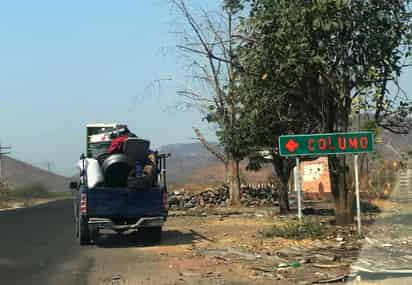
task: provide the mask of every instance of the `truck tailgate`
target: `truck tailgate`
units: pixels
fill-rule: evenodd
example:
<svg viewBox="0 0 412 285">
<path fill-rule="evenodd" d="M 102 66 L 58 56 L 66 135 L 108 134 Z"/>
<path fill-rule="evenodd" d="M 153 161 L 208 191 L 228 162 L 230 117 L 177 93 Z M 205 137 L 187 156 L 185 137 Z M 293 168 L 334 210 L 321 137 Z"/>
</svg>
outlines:
<svg viewBox="0 0 412 285">
<path fill-rule="evenodd" d="M 95 188 L 95 189 L 87 191 L 87 213 L 89 217 L 112 218 L 131 218 L 142 217 L 161 216 L 165 214 L 165 211 L 163 203 L 163 190 L 160 188 L 154 188 L 143 191 L 129 191 L 128 189 L 120 188 Z"/>
</svg>

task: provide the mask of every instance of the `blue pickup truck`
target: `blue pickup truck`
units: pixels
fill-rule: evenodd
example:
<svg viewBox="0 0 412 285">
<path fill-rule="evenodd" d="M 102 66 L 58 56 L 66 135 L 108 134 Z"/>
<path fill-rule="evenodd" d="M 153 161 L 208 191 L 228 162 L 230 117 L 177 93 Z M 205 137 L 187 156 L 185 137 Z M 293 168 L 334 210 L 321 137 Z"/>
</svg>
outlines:
<svg viewBox="0 0 412 285">
<path fill-rule="evenodd" d="M 166 158 L 171 155 L 151 152 L 156 161 L 153 165 L 154 169 L 152 180 L 148 182 L 147 177 L 136 179 L 130 183 L 130 173 L 134 174 L 135 160 L 132 151 L 130 156 L 126 149 L 124 154 L 118 154 L 110 156 L 104 151 L 111 142 L 90 143 L 88 140 L 87 156 L 83 155 L 78 163 L 86 164 L 90 161 L 97 161 L 102 170 L 103 180 L 98 183 L 94 182 L 91 188 L 90 175 L 86 172 L 94 169 L 86 166 L 81 168 L 79 182 L 71 182 L 70 187 L 74 192 L 75 233 L 81 246 L 97 240 L 100 230 L 108 229 L 118 233 L 129 231 L 136 231 L 147 241 L 151 243 L 161 242 L 162 227 L 167 218 L 168 210 L 166 176 Z M 130 148 L 143 140 L 131 139 L 129 144 L 124 144 Z M 124 183 L 119 183 L 124 179 Z"/>
</svg>

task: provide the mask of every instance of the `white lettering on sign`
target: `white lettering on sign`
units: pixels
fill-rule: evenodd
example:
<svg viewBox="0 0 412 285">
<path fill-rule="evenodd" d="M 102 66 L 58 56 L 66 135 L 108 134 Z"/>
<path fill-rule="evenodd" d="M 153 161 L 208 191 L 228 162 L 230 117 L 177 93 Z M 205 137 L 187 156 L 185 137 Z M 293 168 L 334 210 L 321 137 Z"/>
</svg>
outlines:
<svg viewBox="0 0 412 285">
<path fill-rule="evenodd" d="M 304 165 L 303 181 L 307 182 L 311 182 L 319 180 L 321 176 L 321 174 L 323 170 L 323 165 L 321 164 L 310 164 L 308 165 Z"/>
</svg>

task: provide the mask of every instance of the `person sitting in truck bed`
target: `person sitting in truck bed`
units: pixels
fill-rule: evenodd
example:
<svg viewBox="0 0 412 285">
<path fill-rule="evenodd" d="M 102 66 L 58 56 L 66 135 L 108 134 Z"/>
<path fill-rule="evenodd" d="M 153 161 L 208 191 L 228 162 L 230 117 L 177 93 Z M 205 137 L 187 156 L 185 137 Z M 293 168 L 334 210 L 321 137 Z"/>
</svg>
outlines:
<svg viewBox="0 0 412 285">
<path fill-rule="evenodd" d="M 112 140 L 110 145 L 107 151 L 109 155 L 110 154 L 121 153 L 122 151 L 122 147 L 125 141 L 130 137 L 137 137 L 135 134 L 131 133 L 129 129 L 126 127 L 121 128 L 121 129 L 114 131 L 111 135 Z"/>
</svg>

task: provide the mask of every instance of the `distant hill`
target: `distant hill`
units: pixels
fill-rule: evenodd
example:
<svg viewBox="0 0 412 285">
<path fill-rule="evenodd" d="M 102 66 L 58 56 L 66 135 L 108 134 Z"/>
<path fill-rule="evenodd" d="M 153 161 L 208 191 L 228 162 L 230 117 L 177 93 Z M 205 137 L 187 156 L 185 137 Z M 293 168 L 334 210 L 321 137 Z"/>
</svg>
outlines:
<svg viewBox="0 0 412 285">
<path fill-rule="evenodd" d="M 386 160 L 401 160 L 401 152 L 407 152 L 412 151 L 412 132 L 408 134 L 395 134 L 387 130 L 381 128 L 379 136 L 380 138 L 379 143 L 376 144 L 376 151 Z M 365 123 L 373 118 L 374 114 L 370 113 L 371 114 L 363 114 L 358 117 L 354 116 L 352 120 L 352 127 L 353 131 L 355 131 L 362 127 Z"/>
<path fill-rule="evenodd" d="M 189 186 L 193 187 L 196 185 L 210 185 L 221 184 L 225 178 L 225 172 L 224 165 L 211 154 L 199 143 L 193 143 L 189 144 L 179 144 L 167 145 L 160 148 L 161 152 L 173 154 L 167 161 L 168 181 L 171 186 L 191 185 Z M 271 166 L 266 166 L 261 172 L 250 172 L 245 170 L 245 166 L 244 162 L 241 166 L 242 176 L 244 182 L 251 183 L 264 183 L 272 173 Z"/>
<path fill-rule="evenodd" d="M 171 186 L 175 186 L 188 185 L 192 186 L 199 185 L 209 185 L 218 184 L 224 181 L 224 165 L 211 154 L 199 143 L 192 143 L 190 144 L 179 144 L 167 145 L 160 148 L 161 151 L 171 153 L 172 157 L 168 159 L 168 181 Z M 412 151 L 412 133 L 405 135 L 394 134 L 386 130 L 381 130 L 381 142 L 376 145 L 376 150 L 384 160 L 400 160 L 401 156 L 399 153 L 404 152 Z M 266 165 L 260 172 L 250 172 L 245 170 L 245 162 L 242 165 L 242 176 L 245 183 L 264 183 L 273 173 L 271 165 Z"/>
<path fill-rule="evenodd" d="M 184 183 L 191 182 L 191 178 L 194 173 L 200 170 L 221 165 L 221 163 L 212 155 L 199 143 L 191 143 L 189 144 L 175 144 L 163 146 L 160 149 L 161 152 L 166 153 L 171 153 L 172 156 L 167 160 L 168 182 L 171 184 L 180 184 Z"/>
<path fill-rule="evenodd" d="M 17 160 L 7 156 L 2 157 L 3 173 L 6 183 L 14 188 L 29 185 L 38 182 L 46 186 L 49 191 L 56 192 L 61 192 L 68 191 L 68 184 L 70 179 L 66 177 L 62 176 L 46 171 L 22 161 Z"/>
<path fill-rule="evenodd" d="M 412 151 L 412 133 L 404 135 L 400 135 L 394 134 L 386 130 L 382 130 L 380 136 L 382 140 L 382 143 L 377 144 L 376 149 L 381 156 L 385 159 L 390 160 L 400 160 L 401 158 L 400 152 L 408 152 Z"/>
<path fill-rule="evenodd" d="M 224 181 L 224 166 L 199 143 L 190 143 L 188 144 L 177 144 L 167 145 L 160 148 L 160 152 L 171 153 L 172 157 L 168 159 L 168 182 L 171 187 L 175 186 L 190 185 L 210 185 L 219 184 Z M 41 182 L 51 191 L 67 191 L 70 178 L 54 174 L 24 162 L 5 156 L 3 158 L 3 165 L 4 173 L 7 183 L 15 187 L 23 186 L 37 182 Z M 381 134 L 382 142 L 376 145 L 376 149 L 383 158 L 389 160 L 399 160 L 401 152 L 412 151 L 412 133 L 407 135 L 398 135 L 382 130 Z M 272 174 L 272 169 L 271 165 L 266 165 L 263 170 L 256 172 L 250 172 L 245 170 L 245 164 L 243 163 L 241 169 L 244 182 L 249 183 L 264 183 Z"/>
</svg>

